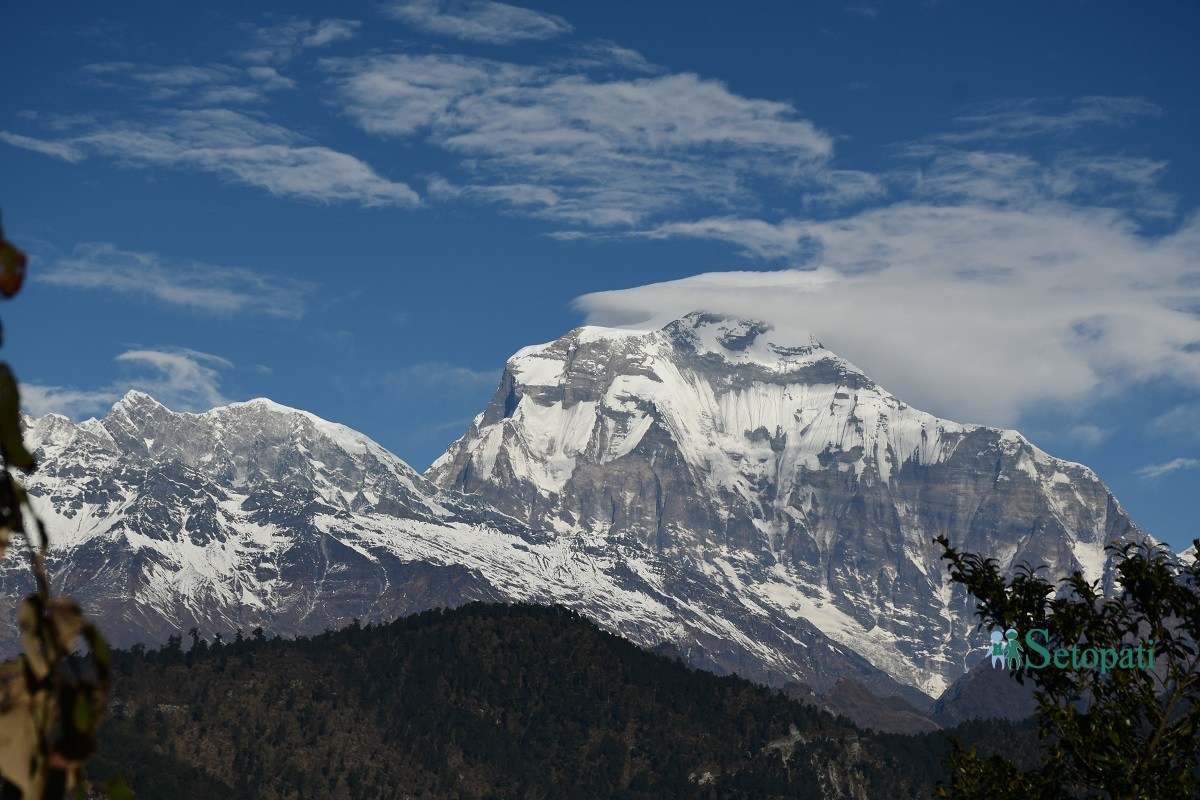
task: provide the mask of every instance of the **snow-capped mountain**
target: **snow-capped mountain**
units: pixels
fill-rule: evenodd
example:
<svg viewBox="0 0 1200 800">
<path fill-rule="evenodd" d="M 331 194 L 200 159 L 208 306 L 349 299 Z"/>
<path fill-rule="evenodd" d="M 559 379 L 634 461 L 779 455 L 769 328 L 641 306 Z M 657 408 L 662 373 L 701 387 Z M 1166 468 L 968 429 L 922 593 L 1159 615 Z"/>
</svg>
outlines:
<svg viewBox="0 0 1200 800">
<path fill-rule="evenodd" d="M 49 531 L 56 588 L 79 599 L 116 643 L 159 642 L 196 624 L 210 633 L 259 626 L 282 633 L 317 632 L 353 618 L 383 619 L 434 606 L 501 597 L 486 580 L 454 560 L 414 562 L 393 550 L 373 544 L 384 524 L 368 525 L 367 520 L 405 521 L 414 536 L 469 538 L 487 525 L 518 535 L 521 527 L 470 503 L 435 501 L 436 490 L 399 459 L 359 433 L 262 399 L 236 404 L 198 415 L 173 413 L 147 395 L 131 391 L 102 419 L 75 424 L 57 414 L 26 422 L 26 442 L 39 458 L 39 470 L 23 480 Z M 28 567 L 16 546 L 4 562 L 4 587 L 10 596 L 28 585 Z"/>
<path fill-rule="evenodd" d="M 513 356 L 490 406 L 424 477 L 360 433 L 260 398 L 198 414 L 174 413 L 142 393 L 127 394 L 104 419 L 77 424 L 57 415 L 26 421 L 26 438 L 41 467 L 24 481 L 51 534 L 55 588 L 79 599 L 117 644 L 158 643 L 195 625 L 209 634 L 257 627 L 288 636 L 480 599 L 561 603 L 646 647 L 667 646 L 692 664 L 781 686 L 799 681 L 821 692 L 843 677 L 921 704 L 966 672 L 979 639 L 968 599 L 948 583 L 932 538 L 939 533 L 1005 564 L 1048 564 L 1055 575 L 1078 567 L 1093 579 L 1106 576 L 1104 543 L 1139 532 L 1090 469 L 1050 457 L 1014 432 L 946 422 L 907 406 L 812 338 L 782 342 L 764 325 L 697 314 L 655 331 L 585 328 Z M 0 585 L 10 600 L 28 591 L 28 570 L 16 545 L 0 569 Z"/>
<path fill-rule="evenodd" d="M 650 648 L 668 641 L 682 645 L 693 662 L 784 683 L 798 678 L 818 686 L 846 674 L 886 692 L 901 689 L 855 652 L 838 650 L 802 624 L 789 636 L 807 637 L 815 653 L 801 658 L 749 609 L 730 603 L 722 588 L 696 582 L 654 552 L 588 545 L 577 537 L 537 531 L 469 497 L 442 491 L 365 436 L 307 413 L 260 399 L 198 414 L 174 413 L 144 394 L 132 392 L 103 419 L 76 424 L 56 414 L 26 422 L 26 439 L 41 467 L 24 481 L 51 534 L 54 587 L 78 599 L 114 642 L 157 644 L 196 625 L 208 634 L 261 626 L 272 634 L 315 633 L 359 619 L 386 620 L 431 607 L 456 605 L 476 599 L 560 603 L 581 611 L 613 631 Z M 15 598 L 29 591 L 28 567 L 16 546 L 0 569 L 0 583 L 9 599 L 0 614 L 11 615 Z M 16 637 L 12 619 L 1 617 L 12 650 Z"/>
<path fill-rule="evenodd" d="M 655 569 L 644 577 L 661 595 L 708 614 L 706 634 L 725 643 L 706 656 L 727 670 L 753 659 L 780 670 L 788 663 L 810 663 L 818 641 L 861 656 L 900 683 L 935 697 L 977 661 L 980 643 L 970 602 L 948 579 L 933 538 L 944 533 L 955 544 L 995 558 L 1007 569 L 1026 561 L 1061 576 L 1078 567 L 1089 579 L 1107 579 L 1106 542 L 1141 534 L 1097 476 L 1084 466 L 1053 458 L 1013 431 L 949 422 L 910 407 L 810 336 L 780 342 L 765 324 L 694 313 L 655 332 L 584 327 L 548 344 L 525 348 L 509 360 L 499 388 L 485 411 L 425 476 L 444 489 L 458 490 L 576 547 Z"/>
</svg>

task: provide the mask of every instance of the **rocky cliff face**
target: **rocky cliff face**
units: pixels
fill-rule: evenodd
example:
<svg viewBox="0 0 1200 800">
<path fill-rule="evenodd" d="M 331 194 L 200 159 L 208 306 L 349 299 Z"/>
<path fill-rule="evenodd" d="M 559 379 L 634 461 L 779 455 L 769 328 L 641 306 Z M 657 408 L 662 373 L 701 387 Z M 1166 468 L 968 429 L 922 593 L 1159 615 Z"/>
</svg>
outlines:
<svg viewBox="0 0 1200 800">
<path fill-rule="evenodd" d="M 653 332 L 583 327 L 551 343 L 522 350 L 511 359 L 489 406 L 425 476 L 444 489 L 466 493 L 539 530 L 587 549 L 655 565 L 662 593 L 677 603 L 703 607 L 719 624 L 707 631 L 688 629 L 677 642 L 682 653 L 704 634 L 729 643 L 714 659 L 725 669 L 738 669 L 739 660 L 806 664 L 801 680 L 819 689 L 831 685 L 823 648 L 856 654 L 900 683 L 935 697 L 977 660 L 982 645 L 967 597 L 948 582 L 932 538 L 943 533 L 955 544 L 997 558 L 1004 567 L 1045 564 L 1057 576 L 1079 568 L 1092 580 L 1107 576 L 1106 542 L 1140 534 L 1109 491 L 1089 468 L 1050 457 L 1016 432 L 944 421 L 907 405 L 811 337 L 782 342 L 760 323 L 694 314 Z"/>
</svg>

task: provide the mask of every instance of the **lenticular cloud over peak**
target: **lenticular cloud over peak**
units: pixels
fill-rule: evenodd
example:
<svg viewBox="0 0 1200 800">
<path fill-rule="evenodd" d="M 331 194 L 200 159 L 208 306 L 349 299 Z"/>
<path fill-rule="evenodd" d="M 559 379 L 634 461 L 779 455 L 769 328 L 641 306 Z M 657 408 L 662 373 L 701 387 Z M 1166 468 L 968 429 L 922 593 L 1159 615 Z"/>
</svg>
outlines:
<svg viewBox="0 0 1200 800">
<path fill-rule="evenodd" d="M 920 406 L 952 418 L 1012 426 L 1027 409 L 1043 404 L 1079 405 L 1145 380 L 1163 380 L 1183 386 L 1200 386 L 1200 315 L 1200 268 L 1189 245 L 1200 233 L 1197 219 L 1165 238 L 1147 238 L 1112 213 L 1051 206 L 1029 210 L 899 204 L 835 221 L 791 223 L 798 237 L 813 244 L 819 252 L 811 269 L 717 272 L 627 289 L 587 294 L 575 300 L 591 325 L 658 325 L 697 309 L 766 321 L 780 330 L 811 330 L 828 348 L 858 364 L 890 390 Z"/>
</svg>

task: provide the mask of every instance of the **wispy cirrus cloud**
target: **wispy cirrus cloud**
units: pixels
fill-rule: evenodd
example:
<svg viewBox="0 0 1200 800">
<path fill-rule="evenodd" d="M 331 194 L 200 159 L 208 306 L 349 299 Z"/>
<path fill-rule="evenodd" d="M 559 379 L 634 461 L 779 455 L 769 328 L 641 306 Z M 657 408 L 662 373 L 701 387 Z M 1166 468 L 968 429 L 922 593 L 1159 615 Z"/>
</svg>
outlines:
<svg viewBox="0 0 1200 800">
<path fill-rule="evenodd" d="M 938 141 L 959 143 L 986 140 L 1011 140 L 1047 135 L 1068 135 L 1088 127 L 1122 125 L 1139 118 L 1162 116 L 1162 108 L 1143 98 L 1131 97 L 1087 96 L 1070 101 L 1064 110 L 1062 102 L 1046 99 L 1023 99 L 999 101 L 981 105 L 955 118 L 959 130 L 931 137 Z"/>
<path fill-rule="evenodd" d="M 1161 436 L 1194 438 L 1200 440 L 1200 402 L 1180 404 L 1153 419 L 1147 427 L 1150 432 Z M 1195 350 L 1200 348 L 1200 339 L 1190 346 Z"/>
<path fill-rule="evenodd" d="M 937 145 L 915 145 L 902 150 L 916 168 L 908 173 L 909 182 L 899 179 L 900 189 L 911 196 L 943 203 L 974 203 L 1027 207 L 1049 201 L 1065 202 L 1096 207 L 1110 207 L 1139 218 L 1171 218 L 1175 212 L 1178 197 L 1160 188 L 1160 181 L 1167 168 L 1166 162 L 1135 156 L 1090 153 L 1074 150 L 1044 154 L 1039 157 L 1009 150 L 963 149 Z"/>
<path fill-rule="evenodd" d="M 1077 213 L 1116 218 L 1131 224 L 1143 219 L 1170 220 L 1175 216 L 1178 197 L 1162 189 L 1159 182 L 1168 167 L 1165 162 L 1141 157 L 1067 151 L 1035 155 L 1008 150 L 966 149 L 925 142 L 896 148 L 903 162 L 883 176 L 831 170 L 824 176 L 849 200 L 867 204 L 887 192 L 892 202 L 874 207 L 874 211 L 925 209 L 935 217 L 943 209 L 975 209 L 980 213 L 1029 212 L 1048 208 L 1051 215 Z M 643 226 L 622 235 L 653 239 L 694 238 L 726 242 L 738 246 L 747 258 L 793 265 L 808 265 L 819 243 L 813 235 L 813 219 L 798 215 L 772 220 L 759 217 L 721 215 L 671 221 Z M 870 257 L 858 270 L 869 269 L 880 260 Z M 859 212 L 841 223 L 849 226 L 866 212 Z"/>
<path fill-rule="evenodd" d="M 258 65 L 245 68 L 222 64 L 161 66 L 126 62 L 100 62 L 87 65 L 82 70 L 85 78 L 95 85 L 106 88 L 136 91 L 143 100 L 153 104 L 171 103 L 189 106 L 239 105 L 264 102 L 272 92 L 297 88 L 294 81 L 282 75 L 273 67 Z"/>
<path fill-rule="evenodd" d="M 11 144 L 44 152 L 62 147 L 67 152 L 112 158 L 124 166 L 136 168 L 158 167 L 212 173 L 232 182 L 264 189 L 275 196 L 327 203 L 356 202 L 364 206 L 414 206 L 420 203 L 419 195 L 405 183 L 387 180 L 355 156 L 308 142 L 306 138 L 282 126 L 239 111 L 224 108 L 170 109 L 152 114 L 147 120 L 89 123 L 75 133 L 57 140 L 4 140 Z"/>
<path fill-rule="evenodd" d="M 35 152 L 72 163 L 77 163 L 85 158 L 83 151 L 67 142 L 59 142 L 43 140 L 17 134 L 6 131 L 0 131 L 0 141 L 15 147 Z"/>
<path fill-rule="evenodd" d="M 873 6 L 862 4 L 860 5 L 846 5 L 845 10 L 851 13 L 864 18 L 873 19 L 879 15 L 879 9 Z"/>
<path fill-rule="evenodd" d="M 300 45 L 305 48 L 323 47 L 335 42 L 347 40 L 354 38 L 362 24 L 360 21 L 340 19 L 326 19 L 318 22 L 300 38 Z"/>
<path fill-rule="evenodd" d="M 491 0 L 402 0 L 385 6 L 385 13 L 424 32 L 478 42 L 505 45 L 554 38 L 571 32 L 573 28 L 563 17 Z"/>
<path fill-rule="evenodd" d="M 181 349 L 141 349 L 125 351 L 116 358 L 118 362 L 151 371 L 151 376 L 132 380 L 131 388 L 142 389 L 173 409 L 191 411 L 208 409 L 230 402 L 220 391 L 221 371 L 232 369 L 233 363 L 221 357 L 194 350 Z"/>
<path fill-rule="evenodd" d="M 467 367 L 441 362 L 424 362 L 411 365 L 401 370 L 390 372 L 378 379 L 379 383 L 396 391 L 426 390 L 431 388 L 452 391 L 477 390 L 481 388 L 493 388 L 497 385 L 500 375 L 497 370 L 477 370 Z"/>
<path fill-rule="evenodd" d="M 265 112 L 248 113 L 235 107 L 265 103 L 273 93 L 298 89 L 295 79 L 281 73 L 277 68 L 301 52 L 355 37 L 361 22 L 341 19 L 310 20 L 292 19 L 278 25 L 251 29 L 256 46 L 238 54 L 249 67 L 223 63 L 158 65 L 119 61 L 91 63 L 82 68 L 81 78 L 99 87 L 126 92 L 138 101 L 132 112 L 116 119 L 111 112 L 69 115 L 33 115 L 29 118 L 57 136 L 42 138 L 0 130 L 0 142 L 76 163 L 90 157 L 110 158 L 127 167 L 177 169 L 215 174 L 231 182 L 265 189 L 275 196 L 324 203 L 356 202 L 365 206 L 419 206 L 420 197 L 406 182 L 387 179 L 355 155 L 325 146 L 270 119 Z"/>
<path fill-rule="evenodd" d="M 1110 428 L 1104 428 L 1094 424 L 1084 424 L 1072 426 L 1063 432 L 1063 438 L 1069 441 L 1073 441 L 1086 448 L 1093 448 L 1097 447 L 1109 438 L 1114 431 Z"/>
<path fill-rule="evenodd" d="M 460 159 L 461 176 L 441 176 L 433 186 L 443 197 L 463 197 L 497 204 L 519 213 L 593 227 L 634 226 L 653 216 L 696 206 L 715 208 L 758 205 L 758 182 L 768 181 L 801 193 L 826 194 L 847 184 L 859 189 L 874 182 L 862 172 L 839 176 L 827 167 L 834 141 L 787 103 L 742 97 L 719 82 L 684 73 L 622 79 L 594 76 L 562 65 L 532 66 L 472 57 L 441 55 L 396 55 L 325 61 L 343 111 L 365 131 L 402 141 L 423 141 Z"/>
<path fill-rule="evenodd" d="M 37 418 L 53 413 L 62 415 L 77 420 L 100 414 L 118 400 L 123 394 L 115 388 L 84 390 L 60 386 L 25 382 L 20 387 L 23 411 L 32 417 Z"/>
<path fill-rule="evenodd" d="M 64 287 L 97 290 L 142 296 L 164 304 L 215 314 L 262 314 L 279 317 L 299 317 L 305 313 L 308 300 L 316 288 L 312 284 L 280 276 L 267 276 L 244 269 L 168 259 L 157 254 L 124 250 L 110 243 L 86 243 L 77 246 L 71 254 L 53 259 L 48 267 L 39 272 L 37 280 Z"/>
<path fill-rule="evenodd" d="M 293 19 L 277 24 L 260 27 L 250 27 L 252 44 L 236 54 L 241 60 L 262 64 L 285 64 L 306 50 L 324 48 L 335 43 L 354 39 L 362 27 L 362 21 L 332 18 L 316 21 L 301 19 Z"/>
<path fill-rule="evenodd" d="M 330 102 L 365 131 L 409 145 L 427 145 L 452 156 L 451 168 L 425 174 L 430 193 L 440 200 L 492 204 L 514 214 L 553 220 L 572 230 L 638 228 L 654 219 L 762 207 L 766 194 L 788 192 L 804 209 L 836 207 L 881 196 L 884 188 L 878 176 L 832 166 L 833 139 L 787 103 L 742 96 L 717 81 L 653 67 L 636 51 L 597 39 L 573 46 L 536 65 L 444 54 L 386 55 L 321 60 L 333 93 Z M 277 69 L 300 53 L 354 37 L 359 24 L 348 20 L 293 20 L 252 30 L 256 46 L 239 54 L 249 67 L 226 64 L 153 66 L 128 62 L 104 62 L 87 67 L 88 79 L 133 93 L 148 106 L 125 120 L 99 114 L 51 137 L 36 138 L 12 131 L 6 142 L 63 158 L 105 157 L 129 167 L 204 171 L 288 198 L 410 207 L 421 204 L 419 194 L 405 182 L 386 178 L 355 156 L 321 146 L 259 114 L 235 109 L 238 105 L 261 104 L 274 92 L 301 87 Z M 571 28 L 558 18 L 501 3 L 475 1 L 456 4 L 423 2 L 392 4 L 389 12 L 419 24 L 464 33 L 478 27 L 490 35 L 527 37 Z"/>
<path fill-rule="evenodd" d="M 1145 479 L 1155 479 L 1182 470 L 1195 468 L 1200 465 L 1200 460 L 1193 458 L 1180 457 L 1164 463 L 1147 465 L 1135 471 L 1134 474 Z"/>
<path fill-rule="evenodd" d="M 114 403 L 131 390 L 142 390 L 173 410 L 186 411 L 204 411 L 229 402 L 220 389 L 223 372 L 233 369 L 233 363 L 221 357 L 187 348 L 136 348 L 120 353 L 115 359 L 129 374 L 100 388 L 87 389 L 23 382 L 21 389 L 23 404 L 30 416 L 39 417 L 49 413 L 59 413 L 74 419 L 101 415 Z"/>
<path fill-rule="evenodd" d="M 658 74 L 666 72 L 664 68 L 651 63 L 638 51 L 624 47 L 609 40 L 597 39 L 584 42 L 574 46 L 572 55 L 561 60 L 557 65 L 560 69 L 595 70 L 607 70 L 628 75 L 651 74 Z"/>
</svg>

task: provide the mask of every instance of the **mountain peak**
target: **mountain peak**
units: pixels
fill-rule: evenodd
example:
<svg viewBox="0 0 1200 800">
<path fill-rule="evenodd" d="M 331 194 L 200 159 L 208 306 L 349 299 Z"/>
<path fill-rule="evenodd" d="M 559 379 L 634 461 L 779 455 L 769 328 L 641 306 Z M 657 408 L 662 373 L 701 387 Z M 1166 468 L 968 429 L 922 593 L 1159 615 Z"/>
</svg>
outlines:
<svg viewBox="0 0 1200 800">
<path fill-rule="evenodd" d="M 113 407 L 113 411 L 120 409 L 124 410 L 142 407 L 156 407 L 165 409 L 167 408 L 150 395 L 142 391 L 135 389 L 130 389 Z"/>
<path fill-rule="evenodd" d="M 661 330 L 676 343 L 691 347 L 701 354 L 712 354 L 733 362 L 748 362 L 769 365 L 809 355 L 823 347 L 816 336 L 808 331 L 799 330 L 785 332 L 777 331 L 773 325 L 761 321 L 703 312 L 693 312 L 680 319 L 670 323 Z"/>
<path fill-rule="evenodd" d="M 144 392 L 131 390 L 115 405 L 102 423 L 109 433 L 127 442 L 126 447 L 139 446 L 157 451 L 165 447 L 177 456 L 190 463 L 203 457 L 206 446 L 223 452 L 227 445 L 236 447 L 235 442 L 254 440 L 264 446 L 267 441 L 272 448 L 294 447 L 307 441 L 315 435 L 350 457 L 359 457 L 370 454 L 375 458 L 390 458 L 384 449 L 366 436 L 343 425 L 328 421 L 312 413 L 280 404 L 267 398 L 258 398 L 215 407 L 201 413 L 175 412 Z"/>
<path fill-rule="evenodd" d="M 621 353 L 639 363 L 656 354 L 697 363 L 696 357 L 720 371 L 733 367 L 764 368 L 776 374 L 788 373 L 820 361 L 830 361 L 835 367 L 834 372 L 854 373 L 853 383 L 869 383 L 857 368 L 826 349 L 813 333 L 800 329 L 781 330 L 763 321 L 696 310 L 659 328 L 582 326 L 551 342 L 522 348 L 509 361 L 508 367 L 520 381 L 540 384 L 562 380 L 563 369 L 578 369 L 589 362 L 579 356 L 591 353 Z"/>
</svg>

